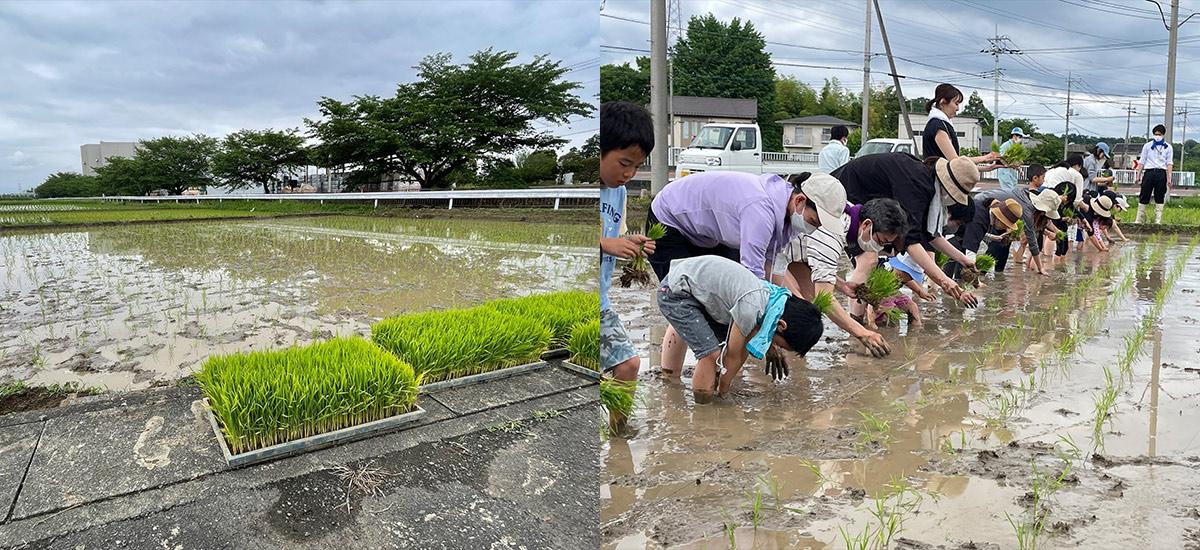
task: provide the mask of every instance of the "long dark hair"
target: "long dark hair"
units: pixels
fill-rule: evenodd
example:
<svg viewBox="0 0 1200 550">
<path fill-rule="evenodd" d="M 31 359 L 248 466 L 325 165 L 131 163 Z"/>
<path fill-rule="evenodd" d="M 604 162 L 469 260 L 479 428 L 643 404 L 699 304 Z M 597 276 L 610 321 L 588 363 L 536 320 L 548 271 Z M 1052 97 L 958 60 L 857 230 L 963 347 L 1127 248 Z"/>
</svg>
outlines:
<svg viewBox="0 0 1200 550">
<path fill-rule="evenodd" d="M 935 93 L 933 99 L 928 100 L 925 105 L 925 112 L 928 114 L 934 107 L 938 106 L 942 103 L 947 103 L 952 102 L 956 97 L 960 99 L 964 97 L 961 91 L 951 84 L 945 83 L 938 85 L 935 89 Z"/>
</svg>

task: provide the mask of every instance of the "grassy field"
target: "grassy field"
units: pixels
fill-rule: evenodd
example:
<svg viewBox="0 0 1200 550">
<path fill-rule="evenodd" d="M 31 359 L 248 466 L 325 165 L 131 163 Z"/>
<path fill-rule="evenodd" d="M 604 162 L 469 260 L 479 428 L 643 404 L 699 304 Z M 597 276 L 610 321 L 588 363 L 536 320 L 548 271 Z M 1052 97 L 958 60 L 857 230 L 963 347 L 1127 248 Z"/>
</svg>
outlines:
<svg viewBox="0 0 1200 550">
<path fill-rule="evenodd" d="M 1185 197 L 1169 200 L 1166 204 L 1162 220 L 1163 224 L 1170 225 L 1200 226 L 1200 197 Z M 1137 196 L 1133 195 L 1126 198 L 1130 201 L 1130 209 L 1117 215 L 1118 223 L 1131 223 L 1136 219 L 1137 205 Z M 1153 223 L 1156 205 L 1152 204 L 1147 205 L 1146 212 L 1147 221 Z"/>
</svg>

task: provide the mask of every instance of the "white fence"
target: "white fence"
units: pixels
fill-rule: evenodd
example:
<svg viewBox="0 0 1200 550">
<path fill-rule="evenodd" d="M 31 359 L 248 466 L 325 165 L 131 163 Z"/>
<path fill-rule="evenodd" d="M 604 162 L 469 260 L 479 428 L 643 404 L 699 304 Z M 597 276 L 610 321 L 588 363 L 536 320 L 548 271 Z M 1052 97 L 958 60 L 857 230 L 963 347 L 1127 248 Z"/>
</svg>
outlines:
<svg viewBox="0 0 1200 550">
<path fill-rule="evenodd" d="M 1172 186 L 1193 187 L 1196 185 L 1194 172 L 1186 172 L 1172 171 Z M 1115 183 L 1119 186 L 1129 186 L 1133 185 L 1136 175 L 1136 170 L 1116 169 L 1112 171 L 1115 178 Z M 998 171 L 993 171 L 981 174 L 981 179 L 986 180 L 997 180 L 998 176 Z M 1028 165 L 1023 165 L 1018 169 L 1020 181 L 1027 181 L 1026 172 Z"/>
<path fill-rule="evenodd" d="M 422 191 L 333 193 L 306 193 L 225 195 L 119 196 L 91 197 L 95 199 L 110 201 L 151 202 L 192 202 L 234 200 L 318 201 L 322 204 L 326 201 L 372 201 L 377 208 L 380 201 L 395 202 L 437 200 L 448 200 L 448 208 L 453 208 L 455 200 L 553 200 L 554 209 L 558 210 L 562 199 L 574 200 L 599 199 L 599 188 L 574 188 L 570 189 L 544 188 L 545 189 Z"/>
</svg>

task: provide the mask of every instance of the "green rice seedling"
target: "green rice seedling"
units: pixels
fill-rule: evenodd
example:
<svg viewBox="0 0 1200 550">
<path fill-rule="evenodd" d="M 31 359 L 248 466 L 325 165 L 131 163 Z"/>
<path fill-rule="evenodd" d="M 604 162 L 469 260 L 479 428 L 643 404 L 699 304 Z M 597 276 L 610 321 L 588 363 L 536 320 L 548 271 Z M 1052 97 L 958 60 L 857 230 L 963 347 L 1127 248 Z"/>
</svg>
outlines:
<svg viewBox="0 0 1200 550">
<path fill-rule="evenodd" d="M 939 251 L 935 251 L 935 262 L 938 267 L 941 268 L 950 260 L 949 256 L 944 253 Z"/>
<path fill-rule="evenodd" d="M 628 265 L 623 268 L 623 273 L 619 280 L 622 287 L 629 287 L 635 282 L 644 285 L 648 285 L 652 280 L 649 273 L 647 258 L 643 257 L 645 242 L 639 245 L 639 251 L 632 259 Z M 667 231 L 665 226 L 660 223 L 657 223 L 649 227 L 645 236 L 651 240 L 658 240 L 665 236 Z"/>
<path fill-rule="evenodd" d="M 416 404 L 420 377 L 403 361 L 362 339 L 346 338 L 287 350 L 240 353 L 210 358 L 195 375 L 224 434 L 232 453 L 236 454 L 409 412 Z"/>
<path fill-rule="evenodd" d="M 1063 241 L 1067 239 L 1067 233 L 1064 231 L 1058 231 L 1055 236 L 1056 241 Z"/>
<path fill-rule="evenodd" d="M 722 509 L 722 513 L 726 519 L 724 523 L 725 530 L 730 543 L 731 550 L 737 550 L 736 537 L 736 530 L 743 524 L 739 522 L 734 522 L 732 517 Z"/>
<path fill-rule="evenodd" d="M 823 314 L 828 314 L 832 307 L 834 298 L 831 292 L 826 290 L 817 293 L 812 302 Z"/>
<path fill-rule="evenodd" d="M 1003 243 L 1010 244 L 1019 240 L 1024 231 L 1025 225 L 1024 220 L 1018 219 L 1015 223 L 1013 229 L 1005 233 L 1001 242 Z"/>
<path fill-rule="evenodd" d="M 891 442 L 890 425 L 886 420 L 882 420 L 869 413 L 862 411 L 858 411 L 863 420 L 860 424 L 859 433 L 860 438 L 857 446 L 863 446 L 872 442 L 887 446 Z"/>
<path fill-rule="evenodd" d="M 613 414 L 627 417 L 631 415 L 635 401 L 634 395 L 638 384 L 638 381 L 628 381 L 612 378 L 607 378 L 600 382 L 600 391 L 601 403 Z"/>
<path fill-rule="evenodd" d="M 384 320 L 372 326 L 372 340 L 381 347 L 415 368 L 427 382 L 435 382 L 486 372 L 537 361 L 551 340 L 552 332 L 550 328 L 536 319 L 505 314 L 498 309 L 485 307 L 468 310 L 454 310 L 408 315 Z"/>
<path fill-rule="evenodd" d="M 761 522 L 762 517 L 761 513 L 762 509 L 762 494 L 761 487 L 757 487 L 755 492 L 752 496 L 748 491 L 743 493 L 751 500 L 751 504 L 745 508 L 751 512 L 751 524 L 756 532 Z"/>
<path fill-rule="evenodd" d="M 571 354 L 572 362 L 581 366 L 595 370 L 600 370 L 599 325 L 599 319 L 578 323 L 573 327 L 568 348 Z"/>
<path fill-rule="evenodd" d="M 571 291 L 559 293 L 536 295 L 521 298 L 495 301 L 475 309 L 483 310 L 492 309 L 510 315 L 534 320 L 550 329 L 552 333 L 551 346 L 556 348 L 566 347 L 571 337 L 571 332 L 574 326 L 581 322 L 599 318 L 600 299 L 596 292 Z"/>
<path fill-rule="evenodd" d="M 870 544 L 871 538 L 871 525 L 864 526 L 862 533 L 852 537 L 840 524 L 839 529 L 847 550 L 867 550 Z"/>
<path fill-rule="evenodd" d="M 981 254 L 976 257 L 975 264 L 976 267 L 980 272 L 985 273 L 993 269 L 996 262 L 995 258 L 987 254 Z"/>
<path fill-rule="evenodd" d="M 867 280 L 855 288 L 856 297 L 875 307 L 883 300 L 897 293 L 902 285 L 894 272 L 881 268 L 874 268 L 868 276 Z"/>
</svg>

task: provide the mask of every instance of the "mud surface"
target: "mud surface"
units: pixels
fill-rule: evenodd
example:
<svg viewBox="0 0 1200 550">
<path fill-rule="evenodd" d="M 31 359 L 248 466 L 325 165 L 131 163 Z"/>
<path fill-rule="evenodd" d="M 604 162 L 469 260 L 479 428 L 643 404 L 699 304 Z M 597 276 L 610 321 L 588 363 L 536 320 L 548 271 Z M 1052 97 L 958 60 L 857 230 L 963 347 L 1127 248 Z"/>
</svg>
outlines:
<svg viewBox="0 0 1200 550">
<path fill-rule="evenodd" d="M 882 329 L 894 352 L 876 360 L 829 321 L 823 339 L 805 358 L 790 358 L 791 378 L 775 383 L 756 365 L 748 365 L 727 399 L 708 405 L 693 404 L 688 377 L 696 359 L 688 352 L 683 383 L 658 378 L 664 322 L 654 305 L 652 288 L 612 289 L 612 301 L 643 357 L 640 394 L 645 402 L 634 414 L 635 437 L 608 441 L 601 450 L 607 482 L 602 486 L 602 535 L 606 548 L 846 548 L 848 538 L 879 534 L 888 520 L 899 522 L 888 548 L 1018 548 L 1018 525 L 1043 526 L 1037 548 L 1197 548 L 1200 529 L 1200 411 L 1193 405 L 1200 394 L 1200 320 L 1200 254 L 1180 240 L 1118 244 L 1108 253 L 1072 252 L 1041 277 L 1017 267 L 985 279 L 979 308 L 971 311 L 945 299 L 921 304 L 925 324 Z M 1177 261 L 1184 266 L 1126 373 L 1115 366 L 1135 328 L 1149 312 Z M 1064 308 L 1059 300 L 1107 265 L 1111 271 Z M 1100 415 L 1096 403 L 1108 387 L 1115 397 Z M 1057 351 L 1072 334 L 1080 337 L 1070 351 Z"/>
<path fill-rule="evenodd" d="M 213 354 L 289 346 L 340 335 L 369 334 L 369 324 L 397 313 L 469 306 L 499 298 L 562 290 L 595 288 L 594 228 L 588 225 L 325 216 L 313 218 L 163 224 L 152 228 L 137 226 L 0 234 L 0 383 L 18 381 L 39 385 L 71 383 L 114 390 L 139 389 L 183 378 Z"/>
</svg>

